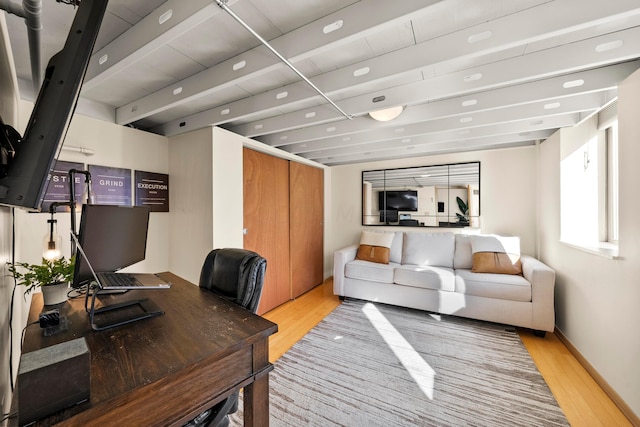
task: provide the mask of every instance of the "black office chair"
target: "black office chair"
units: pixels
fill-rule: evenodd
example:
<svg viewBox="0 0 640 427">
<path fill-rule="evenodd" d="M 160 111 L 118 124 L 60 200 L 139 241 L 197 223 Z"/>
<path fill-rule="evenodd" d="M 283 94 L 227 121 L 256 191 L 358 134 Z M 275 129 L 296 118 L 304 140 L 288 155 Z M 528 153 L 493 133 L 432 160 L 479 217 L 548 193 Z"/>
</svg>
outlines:
<svg viewBox="0 0 640 427">
<path fill-rule="evenodd" d="M 215 293 L 225 299 L 256 313 L 261 296 L 266 268 L 266 260 L 255 252 L 242 249 L 227 248 L 213 250 L 206 256 L 200 275 L 199 286 Z M 228 415 L 237 411 L 238 397 L 238 391 L 208 410 L 202 413 L 185 425 L 185 427 L 207 426 L 216 427 L 225 427 L 229 425 Z"/>
</svg>

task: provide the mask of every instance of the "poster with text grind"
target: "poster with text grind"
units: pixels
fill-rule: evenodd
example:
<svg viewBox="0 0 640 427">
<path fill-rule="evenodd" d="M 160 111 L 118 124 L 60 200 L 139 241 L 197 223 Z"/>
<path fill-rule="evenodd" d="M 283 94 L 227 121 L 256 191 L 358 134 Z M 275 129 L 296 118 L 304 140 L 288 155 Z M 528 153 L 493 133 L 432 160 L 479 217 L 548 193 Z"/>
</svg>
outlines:
<svg viewBox="0 0 640 427">
<path fill-rule="evenodd" d="M 132 204 L 132 188 L 131 190 L 132 173 L 131 169 L 118 168 L 94 165 L 89 165 L 89 170 L 92 180 L 92 188 L 93 204 L 131 206 Z"/>
<path fill-rule="evenodd" d="M 151 212 L 169 212 L 169 175 L 159 173 L 140 171 L 135 171 L 134 177 L 135 195 L 135 206 L 145 206 L 149 207 Z"/>
</svg>

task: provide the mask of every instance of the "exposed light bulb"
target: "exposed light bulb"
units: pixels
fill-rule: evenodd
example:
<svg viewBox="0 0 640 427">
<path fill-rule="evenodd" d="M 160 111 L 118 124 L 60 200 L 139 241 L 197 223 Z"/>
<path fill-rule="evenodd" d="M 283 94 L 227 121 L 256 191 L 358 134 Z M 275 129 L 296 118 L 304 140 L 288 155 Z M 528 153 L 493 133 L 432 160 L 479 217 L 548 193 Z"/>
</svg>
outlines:
<svg viewBox="0 0 640 427">
<path fill-rule="evenodd" d="M 49 219 L 47 222 L 50 224 L 49 229 L 43 238 L 43 250 L 42 255 L 44 259 L 50 260 L 54 260 L 62 258 L 62 240 L 61 236 L 57 232 L 57 221 L 54 219 Z"/>
</svg>

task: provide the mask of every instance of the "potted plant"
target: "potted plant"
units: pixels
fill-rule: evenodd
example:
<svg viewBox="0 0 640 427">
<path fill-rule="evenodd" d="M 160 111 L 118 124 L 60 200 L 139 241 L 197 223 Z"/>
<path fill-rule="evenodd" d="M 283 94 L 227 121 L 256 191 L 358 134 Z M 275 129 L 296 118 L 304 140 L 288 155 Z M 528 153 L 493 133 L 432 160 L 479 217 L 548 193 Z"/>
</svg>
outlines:
<svg viewBox="0 0 640 427">
<path fill-rule="evenodd" d="M 469 209 L 467 203 L 466 203 L 458 196 L 457 195 L 456 199 L 458 206 L 459 209 L 461 213 L 456 213 L 457 219 L 458 217 L 458 222 L 462 225 L 469 225 Z"/>
<path fill-rule="evenodd" d="M 9 270 L 14 276 L 18 284 L 26 287 L 25 296 L 40 287 L 43 294 L 44 305 L 53 305 L 65 302 L 67 298 L 68 287 L 73 278 L 75 257 L 68 260 L 63 257 L 59 259 L 51 260 L 43 258 L 41 264 L 17 263 L 9 265 Z"/>
</svg>

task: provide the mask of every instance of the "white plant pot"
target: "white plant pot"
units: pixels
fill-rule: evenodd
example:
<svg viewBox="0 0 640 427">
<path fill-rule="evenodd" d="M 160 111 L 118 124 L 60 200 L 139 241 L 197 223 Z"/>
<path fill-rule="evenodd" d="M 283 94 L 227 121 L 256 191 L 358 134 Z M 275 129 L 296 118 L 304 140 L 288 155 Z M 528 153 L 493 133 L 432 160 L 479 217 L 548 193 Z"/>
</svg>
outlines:
<svg viewBox="0 0 640 427">
<path fill-rule="evenodd" d="M 63 303 L 67 301 L 67 295 L 69 288 L 69 284 L 65 282 L 54 284 L 41 286 L 41 290 L 43 297 L 44 305 L 54 305 Z"/>
</svg>

